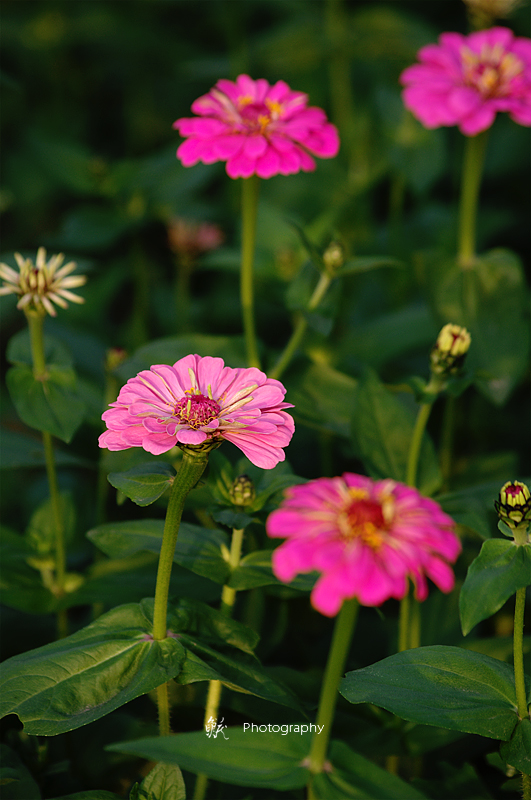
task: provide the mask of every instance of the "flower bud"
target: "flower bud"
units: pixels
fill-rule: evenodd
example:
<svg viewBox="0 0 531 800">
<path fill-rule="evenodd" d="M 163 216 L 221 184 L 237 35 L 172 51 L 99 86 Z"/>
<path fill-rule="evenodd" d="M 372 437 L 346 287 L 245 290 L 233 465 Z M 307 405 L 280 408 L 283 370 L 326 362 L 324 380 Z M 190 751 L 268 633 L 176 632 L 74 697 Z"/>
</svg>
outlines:
<svg viewBox="0 0 531 800">
<path fill-rule="evenodd" d="M 104 365 L 107 372 L 111 372 L 118 368 L 128 357 L 127 351 L 118 347 L 108 348 L 105 354 L 105 361 Z"/>
<path fill-rule="evenodd" d="M 463 0 L 466 6 L 470 16 L 473 27 L 479 29 L 487 28 L 492 26 L 497 18 L 507 18 L 519 6 L 523 4 L 523 0 Z"/>
<path fill-rule="evenodd" d="M 345 260 L 344 250 L 341 244 L 336 241 L 332 241 L 323 253 L 323 262 L 327 272 L 333 274 L 342 266 Z"/>
<path fill-rule="evenodd" d="M 241 506 L 248 506 L 252 504 L 255 498 L 256 494 L 254 485 L 252 481 L 246 474 L 238 476 L 234 481 L 230 491 L 231 499 L 234 505 Z"/>
<path fill-rule="evenodd" d="M 493 503 L 501 521 L 514 530 L 519 529 L 526 529 L 531 521 L 531 496 L 530 491 L 526 484 L 518 481 L 511 482 L 509 481 L 501 488 L 498 500 Z"/>
<path fill-rule="evenodd" d="M 430 364 L 432 373 L 437 376 L 448 377 L 457 373 L 461 368 L 471 343 L 471 338 L 467 329 L 455 324 L 448 323 L 441 330 L 438 336 L 436 343 L 431 352 L 430 357 Z"/>
</svg>

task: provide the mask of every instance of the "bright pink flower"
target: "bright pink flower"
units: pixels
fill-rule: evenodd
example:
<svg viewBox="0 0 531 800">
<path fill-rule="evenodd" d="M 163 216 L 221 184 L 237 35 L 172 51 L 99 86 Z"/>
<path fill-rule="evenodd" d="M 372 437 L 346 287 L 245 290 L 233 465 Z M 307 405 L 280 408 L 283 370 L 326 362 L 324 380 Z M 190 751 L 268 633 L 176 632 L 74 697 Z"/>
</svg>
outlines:
<svg viewBox="0 0 531 800">
<path fill-rule="evenodd" d="M 507 112 L 515 122 L 525 126 L 531 126 L 531 39 L 514 36 L 511 30 L 499 26 L 465 36 L 458 33 L 442 33 L 438 43 L 425 46 L 417 53 L 420 63 L 409 67 L 399 77 L 404 86 L 403 99 L 406 106 L 427 128 L 458 125 L 464 135 L 473 136 L 491 126 L 498 112 Z"/>
<path fill-rule="evenodd" d="M 288 537 L 286 541 L 272 553 L 273 572 L 281 581 L 290 582 L 299 573 L 318 571 L 321 575 L 312 592 L 312 605 L 327 617 L 336 615 L 344 600 L 355 597 L 365 606 L 378 606 L 389 598 L 401 599 L 408 592 L 408 577 L 414 582 L 418 600 L 424 600 L 428 593 L 426 577 L 430 578 L 443 592 L 450 592 L 454 584 L 454 574 L 448 563 L 455 561 L 462 547 L 453 531 L 454 523 L 433 500 L 421 496 L 417 490 L 391 480 L 376 481 L 360 475 L 346 473 L 341 477 L 320 479 L 286 489 L 286 500 L 267 519 L 267 534 L 272 537 Z"/>
<path fill-rule="evenodd" d="M 334 157 L 339 149 L 339 139 L 336 127 L 328 122 L 324 111 L 316 107 L 307 107 L 307 94 L 292 91 L 284 81 L 279 81 L 272 86 L 265 79 L 253 80 L 247 75 L 241 75 L 233 82 L 222 78 L 207 94 L 194 101 L 191 108 L 198 117 L 178 119 L 173 125 L 186 140 L 178 147 L 177 156 L 187 168 L 201 161 L 206 164 L 226 160 L 226 172 L 232 178 L 247 178 L 254 174 L 266 179 L 279 173 L 284 175 L 315 169 L 315 162 L 311 154 L 324 158 Z"/>
<path fill-rule="evenodd" d="M 197 447 L 228 440 L 242 450 L 252 463 L 262 468 L 270 469 L 285 458 L 283 448 L 289 444 L 294 430 L 293 418 L 282 409 L 293 407 L 284 401 L 285 388 L 279 381 L 269 378 L 257 368 L 230 368 L 219 358 L 188 355 L 172 365 L 155 365 L 130 379 L 121 389 L 118 398 L 102 416 L 109 429 L 99 437 L 99 446 L 116 451 L 138 446 L 157 456 L 177 445 Z"/>
</svg>

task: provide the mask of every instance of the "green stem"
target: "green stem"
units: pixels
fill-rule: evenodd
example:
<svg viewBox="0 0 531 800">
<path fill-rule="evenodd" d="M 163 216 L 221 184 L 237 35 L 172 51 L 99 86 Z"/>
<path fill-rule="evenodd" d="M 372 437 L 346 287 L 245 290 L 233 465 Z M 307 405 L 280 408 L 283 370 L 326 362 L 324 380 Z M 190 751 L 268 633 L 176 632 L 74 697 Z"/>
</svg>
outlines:
<svg viewBox="0 0 531 800">
<path fill-rule="evenodd" d="M 157 702 L 159 726 L 159 736 L 166 736 L 171 733 L 170 722 L 170 714 L 168 690 L 168 683 L 163 683 L 157 687 L 156 691 L 157 693 Z"/>
<path fill-rule="evenodd" d="M 206 727 L 211 718 L 217 721 L 222 689 L 221 681 L 215 680 L 210 680 L 205 708 L 204 723 L 204 727 Z M 231 573 L 240 563 L 244 529 L 233 529 L 231 543 L 231 548 L 229 558 L 229 564 Z M 225 584 L 222 590 L 220 611 L 227 617 L 231 616 L 236 597 L 236 591 Z M 193 800 L 202 800 L 205 796 L 208 783 L 208 777 L 200 772 L 197 776 L 194 791 Z"/>
<path fill-rule="evenodd" d="M 254 175 L 242 181 L 242 241 L 240 287 L 243 324 L 246 348 L 246 353 L 248 366 L 260 368 L 260 363 L 256 338 L 254 314 L 254 286 L 253 271 L 255 247 L 258 203 L 258 193 L 259 187 L 258 176 Z"/>
<path fill-rule="evenodd" d="M 184 449 L 180 469 L 173 482 L 164 526 L 163 537 L 159 560 L 156 584 L 153 623 L 153 638 L 159 642 L 167 637 L 167 607 L 171 574 L 174 554 L 180 522 L 186 498 L 191 489 L 197 484 L 206 467 L 208 460 L 208 454 L 204 452 L 193 453 Z"/>
<path fill-rule="evenodd" d="M 332 726 L 337 699 L 337 694 L 339 682 L 343 674 L 359 607 L 355 598 L 344 602 L 336 621 L 330 650 L 324 676 L 316 721 L 317 731 L 322 730 L 313 734 L 308 761 L 308 766 L 311 772 L 315 774 L 322 772 L 324 767 Z"/>
<path fill-rule="evenodd" d="M 55 532 L 55 572 L 54 587 L 56 595 L 60 597 L 64 595 L 66 568 L 66 551 L 64 537 L 64 525 L 57 476 L 52 437 L 49 432 L 42 431 L 42 435 L 46 470 L 49 488 Z M 47 375 L 43 330 L 44 320 L 44 314 L 28 312 L 26 316 L 28 321 L 34 378 L 44 382 Z M 57 614 L 57 632 L 58 638 L 65 638 L 68 634 L 67 610 L 59 610 Z"/>
<path fill-rule="evenodd" d="M 306 316 L 300 314 L 298 318 L 293 332 L 286 346 L 269 375 L 272 378 L 279 379 L 282 374 L 291 361 L 303 338 L 308 324 Z M 312 312 L 317 308 L 329 287 L 333 277 L 327 273 L 323 272 L 316 287 L 307 305 L 307 311 Z"/>
<path fill-rule="evenodd" d="M 487 140 L 487 131 L 475 136 L 466 138 L 462 176 L 459 212 L 458 247 L 458 260 L 461 266 L 466 267 L 471 265 L 474 261 L 476 249 L 476 221 L 479 193 Z"/>
<path fill-rule="evenodd" d="M 523 800 L 531 800 L 531 775 L 526 774 L 522 773 L 522 789 L 523 795 L 522 793 Z"/>
<path fill-rule="evenodd" d="M 408 456 L 406 476 L 406 482 L 408 486 L 415 487 L 417 474 L 418 464 L 421 448 L 422 440 L 426 426 L 432 407 L 432 403 L 424 403 L 420 405 L 415 424 L 410 445 Z"/>
<path fill-rule="evenodd" d="M 408 584 L 408 590 L 400 602 L 399 621 L 398 646 L 398 652 L 402 652 L 409 649 L 409 623 L 411 599 Z"/>
<path fill-rule="evenodd" d="M 514 669 L 515 681 L 518 715 L 520 719 L 529 718 L 525 681 L 523 643 L 524 614 L 525 606 L 526 586 L 517 590 L 515 607 L 513 645 L 514 645 Z"/>
<path fill-rule="evenodd" d="M 229 564 L 231 572 L 238 567 L 240 562 L 244 530 L 242 529 L 233 529 L 229 559 Z M 236 597 L 236 590 L 224 584 L 222 591 L 221 600 L 221 612 L 227 616 L 231 616 Z"/>
</svg>

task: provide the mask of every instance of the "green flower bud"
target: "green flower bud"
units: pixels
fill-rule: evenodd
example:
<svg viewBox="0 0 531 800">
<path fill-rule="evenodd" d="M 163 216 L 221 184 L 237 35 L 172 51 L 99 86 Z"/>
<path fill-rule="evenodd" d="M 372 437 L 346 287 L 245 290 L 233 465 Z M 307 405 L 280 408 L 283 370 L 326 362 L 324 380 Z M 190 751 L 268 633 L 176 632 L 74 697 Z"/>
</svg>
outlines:
<svg viewBox="0 0 531 800">
<path fill-rule="evenodd" d="M 437 376 L 448 377 L 457 373 L 461 368 L 471 343 L 471 338 L 467 329 L 455 324 L 449 323 L 443 327 L 438 336 L 436 343 L 431 352 L 430 357 L 430 364 L 432 373 Z"/>
<path fill-rule="evenodd" d="M 333 274 L 342 266 L 345 260 L 344 250 L 341 244 L 336 241 L 332 241 L 323 253 L 323 261 L 325 268 L 328 273 Z"/>
<path fill-rule="evenodd" d="M 236 477 L 233 483 L 230 492 L 231 499 L 234 505 L 241 506 L 248 506 L 252 504 L 256 496 L 255 488 L 253 482 L 246 474 Z"/>
<path fill-rule="evenodd" d="M 511 482 L 509 481 L 500 489 L 499 500 L 493 502 L 500 519 L 508 526 L 514 530 L 518 529 L 522 530 L 526 530 L 531 520 L 531 496 L 529 488 L 524 483 L 517 481 Z"/>
</svg>

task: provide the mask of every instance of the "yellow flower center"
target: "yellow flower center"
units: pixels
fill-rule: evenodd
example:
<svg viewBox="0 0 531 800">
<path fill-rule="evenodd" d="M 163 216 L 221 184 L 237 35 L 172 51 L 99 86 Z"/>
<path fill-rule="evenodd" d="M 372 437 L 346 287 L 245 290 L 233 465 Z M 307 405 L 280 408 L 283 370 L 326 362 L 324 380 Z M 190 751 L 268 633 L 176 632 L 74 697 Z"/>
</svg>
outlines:
<svg viewBox="0 0 531 800">
<path fill-rule="evenodd" d="M 348 489 L 348 500 L 343 510 L 339 515 L 339 525 L 343 538 L 348 540 L 359 539 L 374 550 L 379 550 L 386 536 L 389 524 L 392 518 L 394 502 L 391 496 L 387 496 L 380 500 L 373 499 L 367 490 L 354 487 Z"/>
<path fill-rule="evenodd" d="M 469 86 L 476 88 L 485 99 L 491 97 L 500 97 L 509 94 L 511 81 L 523 71 L 524 65 L 514 54 L 505 52 L 501 44 L 491 46 L 485 45 L 478 55 L 465 45 L 461 50 L 461 54 L 465 83 Z"/>
</svg>

